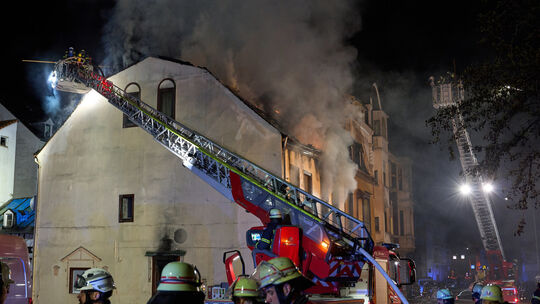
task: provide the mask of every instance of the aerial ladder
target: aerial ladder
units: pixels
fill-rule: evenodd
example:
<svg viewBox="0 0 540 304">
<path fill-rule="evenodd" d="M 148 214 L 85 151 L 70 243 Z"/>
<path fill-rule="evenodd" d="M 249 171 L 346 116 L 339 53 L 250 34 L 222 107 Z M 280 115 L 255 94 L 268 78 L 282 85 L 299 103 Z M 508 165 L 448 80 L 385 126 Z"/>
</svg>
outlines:
<svg viewBox="0 0 540 304">
<path fill-rule="evenodd" d="M 363 222 L 290 183 L 283 180 L 261 167 L 215 143 L 206 137 L 190 129 L 116 86 L 103 75 L 99 68 L 73 57 L 57 61 L 49 80 L 54 89 L 75 93 L 83 94 L 93 89 L 107 99 L 109 103 L 123 112 L 130 120 L 152 136 L 155 140 L 179 158 L 184 166 L 223 195 L 257 217 L 264 223 L 269 222 L 269 211 L 274 208 L 280 209 L 282 213 L 288 215 L 291 225 L 301 229 L 301 248 L 295 248 L 302 251 L 303 258 L 295 262 L 301 271 L 316 283 L 311 292 L 337 294 L 341 286 L 351 286 L 359 279 L 363 264 L 368 262 L 381 272 L 390 286 L 399 297 L 402 303 L 409 303 L 395 283 L 396 277 L 391 278 L 373 258 L 374 243 Z M 414 263 L 409 263 L 409 272 L 414 278 Z M 283 240 L 284 246 L 288 245 L 287 240 Z M 298 243 L 289 245 L 298 247 Z"/>
<path fill-rule="evenodd" d="M 453 117 L 452 121 L 453 133 L 460 157 L 461 164 L 465 177 L 466 183 L 470 188 L 471 192 L 469 197 L 482 242 L 488 261 L 489 266 L 487 280 L 491 282 L 501 284 L 501 282 L 515 276 L 513 263 L 506 261 L 502 244 L 489 197 L 483 189 L 484 183 L 483 177 L 477 171 L 478 161 L 475 155 L 469 134 L 464 125 L 463 115 L 458 110 L 457 114 Z M 434 76 L 430 77 L 430 84 L 432 88 L 433 103 L 434 109 L 442 109 L 450 107 L 459 107 L 460 103 L 465 99 L 463 83 L 452 75 L 449 77 L 442 77 L 436 82 Z"/>
</svg>

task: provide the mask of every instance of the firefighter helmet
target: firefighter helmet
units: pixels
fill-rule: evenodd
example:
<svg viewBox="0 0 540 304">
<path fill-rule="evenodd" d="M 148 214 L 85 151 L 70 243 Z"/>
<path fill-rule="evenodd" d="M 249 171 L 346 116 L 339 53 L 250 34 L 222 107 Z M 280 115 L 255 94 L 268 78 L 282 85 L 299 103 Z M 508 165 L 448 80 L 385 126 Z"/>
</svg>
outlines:
<svg viewBox="0 0 540 304">
<path fill-rule="evenodd" d="M 99 268 L 91 268 L 84 271 L 82 275 L 77 275 L 77 279 L 74 286 L 78 289 L 82 291 L 87 290 L 95 290 L 104 293 L 115 289 L 115 286 L 113 278 L 110 273 L 103 269 Z"/>
<path fill-rule="evenodd" d="M 11 284 L 15 282 L 11 279 L 11 274 L 9 266 L 6 263 L 0 262 L 0 281 L 4 282 L 3 283 L 3 285 L 7 286 L 10 284 Z"/>
<path fill-rule="evenodd" d="M 261 262 L 257 267 L 252 277 L 260 283 L 259 289 L 264 288 L 270 285 L 277 285 L 291 281 L 295 279 L 300 278 L 296 287 L 299 290 L 303 290 L 314 285 L 313 283 L 302 275 L 301 273 L 290 259 L 286 257 L 278 257 L 270 260 Z"/>
<path fill-rule="evenodd" d="M 444 288 L 446 289 L 441 289 L 437 291 L 437 298 L 438 300 L 442 300 L 453 299 L 453 297 L 450 291 L 451 290 Z"/>
<path fill-rule="evenodd" d="M 494 285 L 490 284 L 482 288 L 481 293 L 481 300 L 493 301 L 496 302 L 503 303 L 502 293 L 501 289 L 498 285 Z"/>
<path fill-rule="evenodd" d="M 235 280 L 235 281 L 231 286 L 229 291 L 233 297 L 256 297 L 260 296 L 258 289 L 258 284 L 256 280 L 252 278 L 241 276 Z"/>
<path fill-rule="evenodd" d="M 179 262 L 170 262 L 162 270 L 160 283 L 157 289 L 159 291 L 199 291 L 199 287 L 201 284 L 200 274 L 195 266 L 187 263 Z"/>
<path fill-rule="evenodd" d="M 271 208 L 269 217 L 272 219 L 272 218 L 276 218 L 280 219 L 282 218 L 282 214 L 280 210 L 278 209 L 272 209 Z"/>
</svg>

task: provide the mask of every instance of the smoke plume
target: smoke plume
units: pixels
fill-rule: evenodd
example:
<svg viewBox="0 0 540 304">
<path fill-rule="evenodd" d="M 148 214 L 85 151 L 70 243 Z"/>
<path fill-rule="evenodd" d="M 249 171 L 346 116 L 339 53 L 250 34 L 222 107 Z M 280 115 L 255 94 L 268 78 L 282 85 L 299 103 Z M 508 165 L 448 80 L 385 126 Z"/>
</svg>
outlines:
<svg viewBox="0 0 540 304">
<path fill-rule="evenodd" d="M 344 200 L 347 192 L 356 188 L 355 178 L 356 165 L 350 161 L 347 150 L 353 139 L 344 128 L 346 120 L 357 114 L 349 105 L 347 96 L 351 94 L 354 79 L 352 69 L 353 63 L 356 58 L 356 49 L 346 45 L 345 40 L 360 29 L 360 17 L 353 1 L 313 1 L 309 0 L 287 1 L 243 1 L 239 0 L 221 1 L 179 1 L 175 0 L 135 1 L 119 0 L 114 8 L 106 28 L 104 45 L 111 54 L 107 64 L 115 66 L 126 66 L 147 56 L 165 56 L 189 61 L 195 65 L 206 67 L 224 83 L 245 99 L 264 110 L 283 125 L 285 132 L 307 145 L 311 145 L 323 151 L 321 162 L 321 177 L 330 188 L 322 192 L 325 197 L 334 192 L 333 200 L 339 202 Z"/>
</svg>

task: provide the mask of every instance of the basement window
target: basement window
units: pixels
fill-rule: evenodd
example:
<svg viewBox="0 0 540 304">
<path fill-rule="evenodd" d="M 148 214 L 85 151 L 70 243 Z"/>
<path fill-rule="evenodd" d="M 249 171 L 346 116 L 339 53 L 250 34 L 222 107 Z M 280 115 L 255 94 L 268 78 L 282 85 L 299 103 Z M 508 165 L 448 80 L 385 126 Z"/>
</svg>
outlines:
<svg viewBox="0 0 540 304">
<path fill-rule="evenodd" d="M 124 194 L 119 196 L 119 221 L 120 223 L 125 222 L 133 222 L 134 220 L 134 194 Z"/>
<path fill-rule="evenodd" d="M 2 136 L 1 138 L 0 136 L 0 146 L 7 147 L 7 137 Z"/>
</svg>

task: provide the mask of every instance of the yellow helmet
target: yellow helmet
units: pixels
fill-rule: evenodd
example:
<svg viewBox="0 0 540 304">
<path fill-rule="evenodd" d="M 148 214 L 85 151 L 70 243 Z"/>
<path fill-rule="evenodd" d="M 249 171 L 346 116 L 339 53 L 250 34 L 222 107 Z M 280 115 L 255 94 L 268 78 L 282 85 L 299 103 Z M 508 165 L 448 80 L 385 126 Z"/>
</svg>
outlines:
<svg viewBox="0 0 540 304">
<path fill-rule="evenodd" d="M 280 219 L 282 218 L 282 214 L 280 210 L 278 209 L 271 209 L 270 212 L 269 218 L 276 218 Z"/>
<path fill-rule="evenodd" d="M 159 291 L 199 291 L 199 287 L 201 284 L 200 275 L 196 267 L 190 264 L 181 262 L 170 262 L 162 270 L 160 283 L 157 289 Z"/>
<path fill-rule="evenodd" d="M 502 292 L 500 287 L 499 286 L 490 284 L 482 288 L 481 293 L 481 300 L 493 301 L 496 302 L 503 303 Z"/>
<path fill-rule="evenodd" d="M 259 289 L 272 285 L 278 285 L 292 280 L 298 278 L 302 278 L 304 279 L 302 283 L 306 283 L 304 287 L 299 289 L 302 290 L 313 285 L 311 281 L 304 277 L 290 259 L 286 257 L 278 257 L 270 260 L 261 262 L 257 267 L 252 277 L 256 279 L 260 283 Z"/>
<path fill-rule="evenodd" d="M 258 285 L 256 280 L 252 278 L 246 277 L 239 277 L 231 286 L 232 296 L 237 297 L 259 297 L 260 295 L 258 289 Z"/>
</svg>

